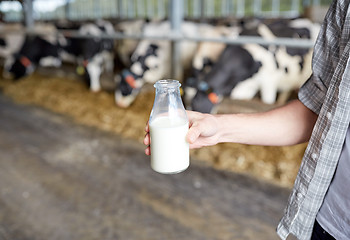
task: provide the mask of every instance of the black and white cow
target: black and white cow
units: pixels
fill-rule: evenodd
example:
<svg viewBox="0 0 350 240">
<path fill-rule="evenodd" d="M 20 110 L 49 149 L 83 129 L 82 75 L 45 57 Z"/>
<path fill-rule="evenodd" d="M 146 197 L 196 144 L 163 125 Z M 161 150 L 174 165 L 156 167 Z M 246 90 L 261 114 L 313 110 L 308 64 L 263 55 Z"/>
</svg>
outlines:
<svg viewBox="0 0 350 240">
<path fill-rule="evenodd" d="M 14 23 L 0 23 L 0 58 L 3 64 L 3 76 L 4 78 L 8 78 L 11 76 L 8 72 L 8 70 L 13 61 L 12 58 L 13 54 L 19 51 L 22 45 L 25 38 L 24 28 L 22 24 Z"/>
<path fill-rule="evenodd" d="M 114 68 L 114 40 L 112 39 L 101 38 L 101 34 L 114 35 L 114 26 L 109 22 L 100 20 L 94 23 L 85 24 L 80 27 L 78 31 L 80 34 L 91 37 L 82 39 L 73 38 L 69 39 L 70 43 L 63 47 L 64 51 L 69 54 L 70 53 L 77 57 L 80 64 L 84 66 L 86 70 L 89 85 L 90 83 L 90 91 L 96 92 L 101 90 L 100 77 L 103 71 L 107 72 L 112 73 Z"/>
<path fill-rule="evenodd" d="M 22 44 L 17 45 L 18 51 L 13 51 L 6 57 L 4 69 L 8 76 L 12 75 L 16 79 L 18 79 L 29 74 L 33 72 L 36 66 L 39 65 L 39 62 L 46 57 L 48 57 L 45 61 L 47 65 L 47 60 L 51 58 L 56 59 L 50 64 L 60 65 L 60 61 L 58 60 L 57 45 L 58 43 L 56 35 L 56 29 L 54 25 L 50 24 L 43 23 L 39 23 L 34 25 L 33 30 L 39 35 L 25 34 L 25 30 L 26 29 L 22 28 L 21 35 L 17 37 L 21 40 Z"/>
<path fill-rule="evenodd" d="M 140 40 L 136 39 L 133 39 L 128 38 L 124 39 L 120 39 L 116 40 L 115 48 L 117 57 L 119 58 L 123 66 L 128 67 L 130 67 L 131 63 L 131 57 L 137 47 L 138 44 Z M 147 20 L 141 19 L 138 19 L 134 20 L 129 20 L 118 22 L 115 26 L 115 31 L 127 35 L 137 35 L 142 33 L 143 26 L 149 21 Z"/>
<path fill-rule="evenodd" d="M 24 28 L 22 24 L 14 23 L 0 23 L 0 58 L 4 59 L 8 57 L 15 52 L 18 51 L 23 42 L 24 38 Z"/>
<path fill-rule="evenodd" d="M 30 74 L 34 71 L 36 66 L 38 65 L 40 61 L 46 57 L 52 57 L 53 59 L 59 59 L 57 48 L 58 47 L 48 42 L 39 36 L 35 36 L 27 36 L 22 47 L 19 52 L 15 56 L 15 60 L 8 71 L 13 74 L 15 80 L 19 79 L 24 76 L 26 76 Z M 58 60 L 57 61 L 56 65 L 60 65 L 60 61 Z"/>
<path fill-rule="evenodd" d="M 184 98 L 185 104 L 188 108 L 190 104 L 197 91 L 198 82 L 203 80 L 206 74 L 208 74 L 214 65 L 225 48 L 227 44 L 219 42 L 203 41 L 198 43 L 198 46 L 192 61 L 192 66 L 191 75 L 184 83 Z M 230 38 L 234 38 L 238 36 L 241 30 L 241 26 L 236 24 L 224 25 L 219 25 L 219 26 L 208 24 L 199 24 L 199 36 L 206 38 L 218 38 L 223 37 Z"/>
<path fill-rule="evenodd" d="M 115 93 L 115 100 L 117 105 L 121 107 L 127 107 L 134 101 L 142 86 L 146 83 L 153 83 L 158 80 L 170 77 L 171 69 L 171 52 L 170 41 L 162 40 L 144 39 L 139 42 L 136 49 L 131 58 L 132 63 L 130 69 L 125 69 L 119 77 L 118 84 Z M 171 30 L 169 21 L 162 21 L 160 22 L 151 22 L 146 24 L 143 28 L 143 34 L 146 36 L 168 36 Z M 197 43 L 189 41 L 181 41 L 181 61 L 185 69 L 191 66 L 191 62 L 197 46 Z M 198 36 L 198 28 L 197 24 L 190 22 L 185 22 L 181 25 L 183 36 Z"/>
<path fill-rule="evenodd" d="M 89 85 L 91 90 L 96 92 L 101 89 L 99 78 L 103 70 L 113 71 L 113 55 L 114 41 L 111 39 L 100 38 L 102 34 L 114 34 L 114 29 L 111 23 L 102 20 L 95 23 L 87 23 L 80 26 L 77 33 L 86 36 L 90 36 L 85 38 L 65 37 L 58 33 L 56 27 L 52 25 L 52 31 L 45 30 L 37 35 L 28 35 L 25 40 L 19 52 L 15 53 L 15 58 L 8 72 L 13 74 L 15 79 L 19 79 L 33 72 L 38 65 L 45 66 L 53 66 L 57 67 L 61 66 L 62 61 L 72 61 L 84 67 L 86 71 Z"/>
<path fill-rule="evenodd" d="M 260 90 L 261 98 L 264 103 L 273 104 L 276 100 L 277 92 L 287 92 L 299 88 L 307 79 L 311 73 L 311 62 L 312 50 L 272 46 L 266 47 L 256 44 L 245 44 L 241 46 L 235 46 L 231 45 L 226 48 L 213 68 L 198 85 L 198 91 L 192 102 L 192 109 L 203 112 L 212 112 L 215 105 L 219 102 L 222 97 L 229 96 L 234 99 L 252 99 Z M 300 38 L 314 39 L 318 32 L 319 26 L 303 19 L 287 20 L 271 22 L 267 24 L 260 23 L 255 27 L 242 30 L 241 35 L 261 36 L 266 39 L 273 39 L 277 37 Z"/>
<path fill-rule="evenodd" d="M 216 63 L 208 74 L 204 77 L 203 81 L 199 81 L 197 88 L 199 88 L 195 96 L 192 100 L 192 105 L 191 103 L 192 110 L 210 113 L 215 105 L 221 101 L 222 97 L 230 95 L 232 89 L 239 83 L 251 77 L 258 72 L 261 66 L 260 62 L 255 60 L 251 54 L 244 48 L 240 46 L 232 45 L 226 47 Z M 240 56 L 235 58 L 231 56 Z"/>
</svg>

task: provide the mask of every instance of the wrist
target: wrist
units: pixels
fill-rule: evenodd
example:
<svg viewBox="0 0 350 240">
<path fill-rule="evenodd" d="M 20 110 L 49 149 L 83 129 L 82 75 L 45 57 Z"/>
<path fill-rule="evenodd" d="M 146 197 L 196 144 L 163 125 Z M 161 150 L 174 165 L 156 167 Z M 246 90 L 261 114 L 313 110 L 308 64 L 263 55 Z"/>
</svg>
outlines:
<svg viewBox="0 0 350 240">
<path fill-rule="evenodd" d="M 231 116 L 232 115 L 223 114 L 215 115 L 215 122 L 217 130 L 217 137 L 218 143 L 228 142 L 232 142 L 232 139 L 228 136 L 232 135 L 229 132 L 233 130 L 232 127 L 232 125 L 228 122 L 232 121 L 229 116 Z"/>
<path fill-rule="evenodd" d="M 245 142 L 244 138 L 242 137 L 246 135 L 245 133 L 244 135 L 244 127 L 247 123 L 246 124 L 246 119 L 244 114 L 224 114 L 220 115 L 216 115 L 217 120 L 218 138 L 218 143 L 228 142 L 241 143 Z"/>
</svg>

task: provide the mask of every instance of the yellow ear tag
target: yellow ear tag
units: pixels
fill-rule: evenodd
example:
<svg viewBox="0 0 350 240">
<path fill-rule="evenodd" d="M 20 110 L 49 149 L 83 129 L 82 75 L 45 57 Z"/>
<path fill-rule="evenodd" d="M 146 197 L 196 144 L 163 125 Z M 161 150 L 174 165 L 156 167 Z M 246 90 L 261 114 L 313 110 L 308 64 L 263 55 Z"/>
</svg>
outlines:
<svg viewBox="0 0 350 240">
<path fill-rule="evenodd" d="M 180 87 L 180 95 L 183 96 L 184 95 L 184 91 L 183 88 Z"/>
<path fill-rule="evenodd" d="M 83 75 L 85 72 L 85 68 L 81 66 L 78 66 L 76 69 L 77 74 L 79 75 Z"/>
</svg>

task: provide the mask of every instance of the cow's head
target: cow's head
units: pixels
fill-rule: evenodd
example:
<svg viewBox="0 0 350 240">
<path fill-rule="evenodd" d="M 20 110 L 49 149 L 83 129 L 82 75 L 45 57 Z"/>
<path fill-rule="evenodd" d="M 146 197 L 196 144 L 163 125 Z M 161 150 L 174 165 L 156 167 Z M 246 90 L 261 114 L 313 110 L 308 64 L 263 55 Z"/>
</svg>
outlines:
<svg viewBox="0 0 350 240">
<path fill-rule="evenodd" d="M 187 106 L 189 102 L 191 102 L 197 91 L 199 84 L 202 83 L 205 77 L 210 71 L 214 64 L 212 60 L 206 57 L 204 57 L 203 59 L 202 57 L 200 64 L 193 64 L 192 72 L 192 76 L 186 79 L 185 83 L 184 83 L 185 103 Z"/>
<path fill-rule="evenodd" d="M 147 80 L 157 78 L 157 73 L 159 64 L 159 61 L 157 53 L 158 45 L 154 44 L 150 44 L 147 48 L 146 52 L 142 55 L 132 55 L 132 64 L 130 70 L 123 70 L 117 82 L 117 88 L 115 92 L 115 100 L 117 105 L 121 107 L 126 107 L 130 106 L 135 99 L 141 88 Z M 160 75 L 158 79 L 162 78 Z"/>
<path fill-rule="evenodd" d="M 198 89 L 193 99 L 192 98 L 191 106 L 192 110 L 197 111 L 204 113 L 212 113 L 214 108 L 222 99 L 214 90 L 214 89 L 210 88 L 208 84 L 206 82 L 202 81 L 198 83 Z"/>
<path fill-rule="evenodd" d="M 13 77 L 16 81 L 17 80 L 30 74 L 34 71 L 35 67 L 31 60 L 27 57 L 22 55 L 16 56 L 13 62 L 9 68 L 8 71 Z"/>
<path fill-rule="evenodd" d="M 144 83 L 143 79 L 126 69 L 124 69 L 121 74 L 116 76 L 117 88 L 115 92 L 115 101 L 117 105 L 124 108 L 128 107 L 132 104 L 139 92 Z"/>
<path fill-rule="evenodd" d="M 193 65 L 192 73 L 193 77 L 201 81 L 203 80 L 206 74 L 208 74 L 214 65 L 214 63 L 210 58 L 206 57 L 203 57 L 199 65 L 199 63 L 194 63 Z"/>
<path fill-rule="evenodd" d="M 12 64 L 8 65 L 9 73 L 13 75 L 15 79 L 19 79 L 32 73 L 37 65 L 40 64 L 44 66 L 58 66 L 61 62 L 58 57 L 58 53 L 59 49 L 57 45 L 51 43 L 44 39 L 39 36 L 28 36 L 25 40 L 20 51 L 14 57 Z"/>
</svg>

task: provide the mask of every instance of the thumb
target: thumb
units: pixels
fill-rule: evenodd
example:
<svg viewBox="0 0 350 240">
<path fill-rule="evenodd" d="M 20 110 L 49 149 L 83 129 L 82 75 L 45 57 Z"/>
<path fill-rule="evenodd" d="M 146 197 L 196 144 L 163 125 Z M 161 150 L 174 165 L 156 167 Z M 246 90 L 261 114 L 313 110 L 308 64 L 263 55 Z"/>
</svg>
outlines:
<svg viewBox="0 0 350 240">
<path fill-rule="evenodd" d="M 188 142 L 192 144 L 193 143 L 196 141 L 201 134 L 202 131 L 201 130 L 200 124 L 197 123 L 199 122 L 195 122 L 195 124 L 194 122 L 188 131 L 187 136 L 186 138 Z"/>
</svg>

